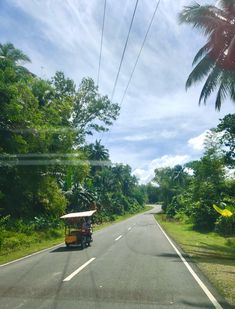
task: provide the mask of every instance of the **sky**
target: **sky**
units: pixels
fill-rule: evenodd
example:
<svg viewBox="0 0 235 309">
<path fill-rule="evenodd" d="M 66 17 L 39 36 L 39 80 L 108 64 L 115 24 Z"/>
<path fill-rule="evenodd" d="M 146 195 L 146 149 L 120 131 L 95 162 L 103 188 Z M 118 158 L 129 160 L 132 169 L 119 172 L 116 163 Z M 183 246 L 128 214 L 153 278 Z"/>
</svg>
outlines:
<svg viewBox="0 0 235 309">
<path fill-rule="evenodd" d="M 213 97 L 208 101 L 207 105 L 197 105 L 202 83 L 190 88 L 186 93 L 185 84 L 188 76 L 192 69 L 192 60 L 199 48 L 205 43 L 206 39 L 200 32 L 185 25 L 179 25 L 177 15 L 185 5 L 190 5 L 192 1 L 180 0 L 176 1 L 168 0 L 161 0 L 154 20 L 126 96 L 121 106 L 121 114 L 108 133 L 93 136 L 93 140 L 102 138 L 102 143 L 109 149 L 112 162 L 129 164 L 141 183 L 148 183 L 153 177 L 155 168 L 184 164 L 189 161 L 197 159 L 203 154 L 203 143 L 207 130 L 216 126 L 225 115 L 234 112 L 235 105 L 229 100 L 225 101 L 220 112 L 215 111 Z M 32 63 L 28 66 L 31 71 L 43 78 L 49 78 L 54 75 L 56 71 L 61 70 L 78 85 L 84 77 L 90 77 L 97 81 L 104 0 L 0 0 L 0 43 L 11 42 L 18 48 L 22 49 L 31 59 Z M 99 89 L 102 94 L 111 95 L 128 31 L 136 0 L 107 0 L 106 17 L 105 22 L 100 74 Z M 122 97 L 157 2 L 156 0 L 139 0 L 137 9 L 113 101 L 119 103 Z M 211 0 L 205 1 L 197 0 L 201 4 L 217 2 Z"/>
</svg>

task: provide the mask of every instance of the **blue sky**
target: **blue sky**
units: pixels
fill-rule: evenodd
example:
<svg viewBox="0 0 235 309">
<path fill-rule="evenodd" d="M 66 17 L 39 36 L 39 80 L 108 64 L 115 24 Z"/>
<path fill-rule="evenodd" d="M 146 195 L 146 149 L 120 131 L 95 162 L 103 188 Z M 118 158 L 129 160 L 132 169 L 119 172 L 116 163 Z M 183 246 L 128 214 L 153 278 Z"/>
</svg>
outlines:
<svg viewBox="0 0 235 309">
<path fill-rule="evenodd" d="M 177 21 L 177 15 L 184 5 L 189 5 L 191 1 L 182 0 L 178 1 L 162 0 L 125 99 L 121 107 L 121 115 L 109 132 L 95 137 L 101 138 L 106 147 L 110 150 L 111 158 L 114 162 L 128 163 L 133 169 L 134 174 L 144 183 L 150 180 L 156 167 L 171 166 L 199 158 L 203 151 L 203 140 L 206 130 L 216 126 L 220 118 L 229 113 L 234 113 L 234 104 L 228 100 L 224 104 L 220 112 L 214 110 L 213 98 L 209 100 L 207 106 L 198 106 L 198 99 L 202 83 L 185 92 L 185 82 L 190 71 L 193 56 L 206 40 L 201 33 L 186 26 L 179 25 Z M 29 55 L 32 61 L 29 68 L 41 77 L 49 78 L 58 70 L 63 70 L 68 77 L 73 78 L 78 86 L 83 77 L 90 76 L 96 81 L 98 66 L 103 6 L 103 0 L 0 0 L 0 42 L 10 41 Z M 100 77 L 100 93 L 111 95 L 131 17 L 136 0 L 107 0 L 107 6 L 102 59 Z M 139 0 L 137 11 L 113 101 L 120 102 L 156 3 L 156 0 Z M 215 3 L 215 1 L 208 0 L 207 3 Z M 202 5 L 206 1 L 199 1 Z"/>
</svg>

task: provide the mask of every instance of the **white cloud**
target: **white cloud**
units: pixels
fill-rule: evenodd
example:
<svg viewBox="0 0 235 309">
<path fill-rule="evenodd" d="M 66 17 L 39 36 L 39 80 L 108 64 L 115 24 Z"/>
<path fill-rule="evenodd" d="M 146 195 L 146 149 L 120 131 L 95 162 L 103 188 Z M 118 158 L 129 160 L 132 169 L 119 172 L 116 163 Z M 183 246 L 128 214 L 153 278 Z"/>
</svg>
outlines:
<svg viewBox="0 0 235 309">
<path fill-rule="evenodd" d="M 228 180 L 232 180 L 235 179 L 235 169 L 230 169 L 226 167 L 225 170 L 226 176 Z"/>
<path fill-rule="evenodd" d="M 170 139 L 175 137 L 177 136 L 177 132 L 176 131 L 164 130 L 160 133 L 160 136 L 166 139 Z"/>
<path fill-rule="evenodd" d="M 188 141 L 188 145 L 194 150 L 199 151 L 203 151 L 205 148 L 205 143 L 207 139 L 208 138 L 209 138 L 209 142 L 211 146 L 215 145 L 216 146 L 219 142 L 220 138 L 223 136 L 224 132 L 219 132 L 217 133 L 210 130 L 205 130 L 203 133 L 195 137 L 189 139 Z"/>
<path fill-rule="evenodd" d="M 137 141 L 141 141 L 149 139 L 148 135 L 145 135 L 140 134 L 136 135 L 129 135 L 124 137 L 123 139 L 127 141 L 133 141 L 133 142 Z"/>
<path fill-rule="evenodd" d="M 150 129 L 147 133 L 143 134 L 136 134 L 128 135 L 123 137 L 123 140 L 128 141 L 135 142 L 139 141 L 152 140 L 166 139 L 170 139 L 174 138 L 177 134 L 177 132 L 175 131 L 165 130 L 153 131 Z M 150 131 L 152 132 L 149 132 Z"/>
<path fill-rule="evenodd" d="M 198 136 L 191 138 L 188 140 L 188 145 L 194 149 L 194 150 L 199 151 L 203 151 L 204 149 L 204 145 L 206 138 L 211 131 L 209 130 L 205 130 L 203 133 Z"/>
<path fill-rule="evenodd" d="M 182 165 L 186 163 L 190 160 L 190 156 L 186 155 L 165 155 L 163 156 L 155 159 L 151 161 L 148 165 L 146 169 L 135 169 L 133 173 L 139 180 L 139 182 L 144 184 L 147 183 L 153 179 L 154 175 L 154 171 L 156 168 L 173 167 L 176 165 Z"/>
<path fill-rule="evenodd" d="M 185 168 L 184 171 L 185 172 L 192 176 L 193 174 L 194 176 L 194 170 L 190 168 Z"/>
<path fill-rule="evenodd" d="M 153 179 L 154 175 L 154 171 L 147 170 L 141 169 L 136 169 L 135 171 L 134 169 L 133 175 L 135 175 L 141 184 L 145 184 L 149 182 Z"/>
<path fill-rule="evenodd" d="M 160 158 L 154 159 L 149 165 L 151 169 L 154 169 L 164 167 L 173 167 L 178 164 L 183 164 L 187 162 L 188 162 L 190 157 L 187 155 L 165 155 Z"/>
</svg>

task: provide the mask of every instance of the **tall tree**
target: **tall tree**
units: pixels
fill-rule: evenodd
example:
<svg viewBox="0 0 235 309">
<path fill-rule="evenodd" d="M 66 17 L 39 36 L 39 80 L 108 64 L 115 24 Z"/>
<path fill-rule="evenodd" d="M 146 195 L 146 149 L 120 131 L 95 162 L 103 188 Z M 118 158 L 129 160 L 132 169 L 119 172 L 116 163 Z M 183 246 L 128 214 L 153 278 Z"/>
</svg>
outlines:
<svg viewBox="0 0 235 309">
<path fill-rule="evenodd" d="M 16 64 L 28 62 L 31 62 L 29 57 L 25 54 L 19 49 L 15 48 L 15 46 L 11 43 L 7 42 L 9 43 L 1 44 L 0 42 L 0 58 L 3 59 L 7 59 L 12 61 Z"/>
<path fill-rule="evenodd" d="M 119 115 L 120 107 L 118 104 L 111 102 L 107 96 L 102 96 L 99 92 L 97 87 L 94 82 L 91 78 L 84 78 L 79 86 L 74 103 L 73 124 L 77 129 L 80 134 L 78 136 L 78 143 L 84 142 L 84 136 L 88 135 L 92 135 L 94 131 L 101 132 L 108 131 L 108 127 L 112 125 Z"/>
<path fill-rule="evenodd" d="M 226 97 L 230 97 L 233 102 L 235 102 L 235 22 L 235 0 L 220 0 L 220 7 L 209 5 L 200 5 L 196 3 L 190 6 L 185 6 L 179 16 L 180 23 L 184 23 L 192 25 L 195 28 L 201 29 L 207 38 L 207 42 L 197 53 L 193 61 L 194 68 L 188 78 L 186 84 L 186 88 L 189 88 L 193 84 L 200 81 L 204 78 L 207 77 L 206 81 L 202 89 L 199 100 L 199 105 L 203 100 L 206 105 L 206 102 L 211 93 L 218 89 L 216 97 L 215 106 L 216 109 L 220 110 L 222 102 Z"/>
<path fill-rule="evenodd" d="M 229 167 L 234 168 L 235 168 L 235 114 L 228 114 L 223 119 L 222 118 L 220 123 L 215 130 L 216 132 L 220 132 L 223 134 L 220 138 L 220 142 L 222 146 L 222 150 L 224 155 L 225 162 Z"/>
<path fill-rule="evenodd" d="M 109 151 L 101 144 L 101 140 L 97 141 L 97 139 L 94 144 L 92 143 L 88 145 L 85 146 L 84 149 L 87 154 L 89 161 L 90 159 L 91 169 L 91 174 L 95 176 L 96 172 L 101 170 L 104 162 L 101 161 L 107 161 L 109 160 Z M 105 163 L 105 165 L 107 165 L 106 162 Z"/>
<path fill-rule="evenodd" d="M 87 150 L 88 154 L 88 158 L 91 160 L 97 161 L 101 161 L 108 160 L 109 158 L 109 154 L 108 149 L 107 149 L 101 144 L 101 140 L 97 141 L 97 139 L 94 144 L 89 144 L 86 148 L 85 146 L 85 150 Z"/>
</svg>

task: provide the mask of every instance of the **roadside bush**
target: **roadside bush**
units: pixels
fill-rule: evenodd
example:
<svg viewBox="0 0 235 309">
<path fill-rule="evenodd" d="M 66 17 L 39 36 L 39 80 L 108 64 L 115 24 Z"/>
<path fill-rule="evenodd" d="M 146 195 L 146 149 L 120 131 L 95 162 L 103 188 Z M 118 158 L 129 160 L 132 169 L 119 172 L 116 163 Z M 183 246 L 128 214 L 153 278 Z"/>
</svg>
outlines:
<svg viewBox="0 0 235 309">
<path fill-rule="evenodd" d="M 215 231 L 224 236 L 230 236 L 235 235 L 235 217 L 234 215 L 230 217 L 222 217 L 222 216 L 217 219 L 215 225 Z"/>
<path fill-rule="evenodd" d="M 195 229 L 205 231 L 210 231 L 214 229 L 214 225 L 218 216 L 211 205 L 206 204 L 204 201 L 199 201 L 191 204 L 190 210 L 191 214 L 192 222 L 194 226 Z"/>
<path fill-rule="evenodd" d="M 62 224 L 61 220 L 58 218 L 51 217 L 45 216 L 42 216 L 38 217 L 33 217 L 35 218 L 31 221 L 31 225 L 34 226 L 34 230 L 39 231 L 46 230 L 50 228 L 55 228 L 53 229 L 59 228 Z"/>
<path fill-rule="evenodd" d="M 34 230 L 34 226 L 32 225 L 30 221 L 24 221 L 21 219 L 11 219 L 10 217 L 5 226 L 5 229 L 8 231 L 17 231 L 19 233 L 23 233 L 28 235 L 32 234 Z"/>
<path fill-rule="evenodd" d="M 5 237 L 5 235 L 6 225 L 7 225 L 10 218 L 9 214 L 8 216 L 7 216 L 0 218 L 0 249 L 2 249 Z"/>
<path fill-rule="evenodd" d="M 65 211 L 68 202 L 63 193 L 59 187 L 56 181 L 56 180 L 51 177 L 48 176 L 43 178 L 38 189 L 38 191 L 36 197 L 35 197 L 38 208 L 42 210 L 41 212 L 45 214 L 54 216 L 58 216 L 62 215 Z"/>
<path fill-rule="evenodd" d="M 52 228 L 48 230 L 47 229 L 46 234 L 45 232 L 47 238 L 58 238 L 62 236 L 63 235 L 62 230 L 54 229 Z"/>
<path fill-rule="evenodd" d="M 17 233 L 17 234 L 11 236 L 6 234 L 5 233 L 5 238 L 2 245 L 2 250 L 7 251 L 13 251 L 21 247 L 22 246 L 26 247 L 29 246 L 32 241 L 31 237 L 29 237 L 21 233 Z"/>
<path fill-rule="evenodd" d="M 184 211 L 178 211 L 174 217 L 177 221 L 187 224 L 190 223 L 192 223 L 192 219 L 186 215 Z"/>
<path fill-rule="evenodd" d="M 137 211 L 139 211 L 144 207 L 142 206 L 141 205 L 137 203 L 137 201 L 134 202 L 134 200 L 130 211 L 128 212 L 132 214 L 139 212 Z"/>
<path fill-rule="evenodd" d="M 172 202 L 166 207 L 166 211 L 164 212 L 168 215 L 167 216 L 172 218 L 176 216 L 178 212 L 184 213 L 188 216 L 189 216 L 188 212 L 188 208 L 191 203 L 191 198 L 189 193 L 188 192 L 184 192 L 184 193 L 173 197 Z"/>
<path fill-rule="evenodd" d="M 178 212 L 180 208 L 178 202 L 177 203 L 177 198 L 173 198 L 173 199 L 172 203 L 167 206 L 165 210 L 165 212 L 167 216 L 167 217 L 171 218 L 175 217 L 175 216 L 177 212 L 177 210 Z"/>
<path fill-rule="evenodd" d="M 216 220 L 215 227 L 215 231 L 222 235 L 227 236 L 231 235 L 235 235 L 235 197 L 230 195 L 224 194 L 223 197 L 223 201 L 220 205 L 220 206 L 223 210 L 224 207 L 233 213 L 234 214 L 230 217 L 225 217 L 221 216 Z M 231 191 L 228 193 L 232 194 L 230 193 L 234 194 L 235 193 Z"/>
</svg>

